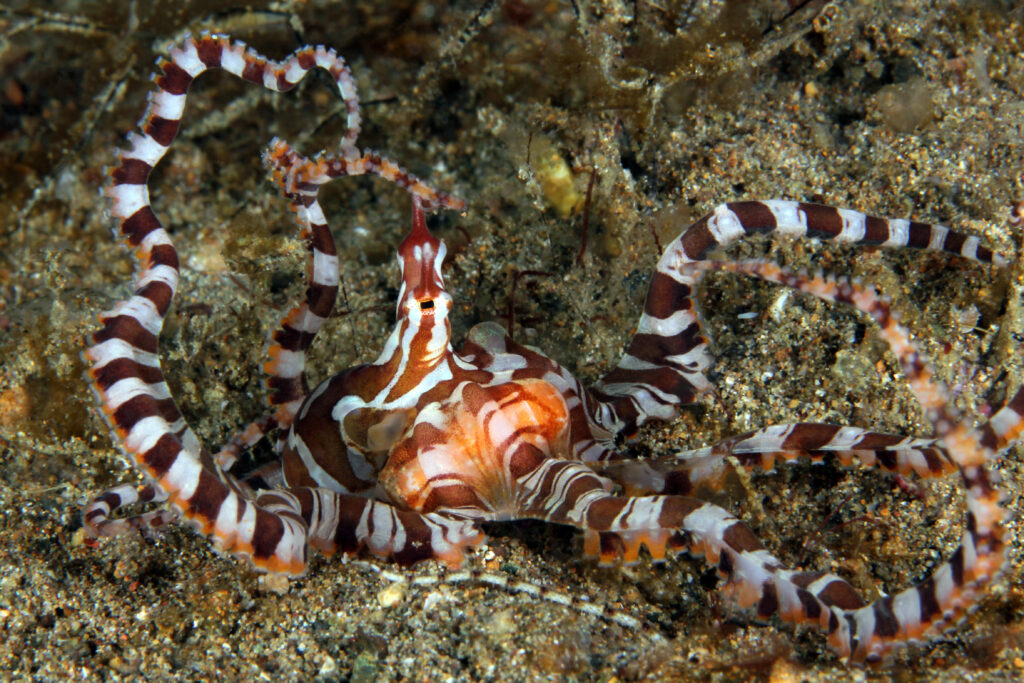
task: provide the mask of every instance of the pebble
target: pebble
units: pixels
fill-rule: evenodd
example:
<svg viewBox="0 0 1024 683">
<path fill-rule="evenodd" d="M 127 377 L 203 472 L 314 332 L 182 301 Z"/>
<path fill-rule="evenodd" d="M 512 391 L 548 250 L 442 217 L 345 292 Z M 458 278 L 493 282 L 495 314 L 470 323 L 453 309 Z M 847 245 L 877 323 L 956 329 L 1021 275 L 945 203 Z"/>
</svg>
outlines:
<svg viewBox="0 0 1024 683">
<path fill-rule="evenodd" d="M 385 608 L 389 608 L 399 603 L 404 599 L 406 588 L 405 583 L 392 583 L 380 591 L 377 595 L 378 603 Z"/>
</svg>

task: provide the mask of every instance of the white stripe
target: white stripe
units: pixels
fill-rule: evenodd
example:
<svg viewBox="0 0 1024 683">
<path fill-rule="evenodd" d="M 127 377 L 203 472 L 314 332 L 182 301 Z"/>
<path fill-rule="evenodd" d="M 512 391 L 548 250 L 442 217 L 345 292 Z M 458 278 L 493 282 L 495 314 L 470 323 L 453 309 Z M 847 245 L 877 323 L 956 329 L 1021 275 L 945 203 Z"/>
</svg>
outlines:
<svg viewBox="0 0 1024 683">
<path fill-rule="evenodd" d="M 289 518 L 281 518 L 285 529 L 282 537 L 275 548 L 273 555 L 288 564 L 298 563 L 302 565 L 300 574 L 305 574 L 305 552 L 307 541 L 306 530 L 301 523 Z"/>
<path fill-rule="evenodd" d="M 115 410 L 126 402 L 139 396 L 148 396 L 156 400 L 164 400 L 171 397 L 169 387 L 163 382 L 149 384 L 136 377 L 129 377 L 118 381 L 105 390 L 105 406 L 110 410 Z"/>
<path fill-rule="evenodd" d="M 534 507 L 536 499 L 542 494 L 543 484 L 547 473 L 556 460 L 546 460 L 535 469 L 517 482 L 520 486 L 520 490 L 529 491 L 529 495 L 521 502 L 521 507 L 525 509 L 530 509 Z"/>
<path fill-rule="evenodd" d="M 316 284 L 331 287 L 338 286 L 339 281 L 338 258 L 336 255 L 328 255 L 318 250 L 314 250 L 313 265 L 313 276 L 312 281 Z"/>
<path fill-rule="evenodd" d="M 977 250 L 979 246 L 979 239 L 974 236 L 968 236 L 961 247 L 960 253 L 965 257 L 972 259 L 977 259 Z"/>
<path fill-rule="evenodd" d="M 326 472 L 315 460 L 310 450 L 301 437 L 297 435 L 294 431 L 290 431 L 287 437 L 288 446 L 297 452 L 310 477 L 320 486 L 337 492 L 346 493 L 347 489 Z"/>
<path fill-rule="evenodd" d="M 1008 406 L 1006 406 L 1001 409 L 991 418 L 989 423 L 994 432 L 999 436 L 1002 437 L 1009 433 L 1021 420 L 1021 416 L 1013 409 Z"/>
<path fill-rule="evenodd" d="M 263 73 L 263 85 L 266 89 L 274 91 L 279 91 L 277 74 L 278 76 L 278 70 L 273 63 L 266 63 Z"/>
<path fill-rule="evenodd" d="M 843 242 L 857 242 L 863 240 L 866 230 L 866 216 L 859 212 L 841 208 L 837 210 L 843 222 L 842 232 L 836 237 L 836 241 Z"/>
<path fill-rule="evenodd" d="M 801 237 L 807 234 L 807 220 L 805 212 L 801 211 L 798 202 L 786 200 L 766 200 L 762 202 L 772 213 L 776 221 L 776 232 L 780 234 L 795 237 Z"/>
<path fill-rule="evenodd" d="M 314 52 L 316 65 L 328 70 L 337 63 L 338 59 L 337 55 L 333 49 L 329 49 L 322 45 L 317 45 Z"/>
<path fill-rule="evenodd" d="M 856 631 L 860 645 L 865 646 L 870 642 L 869 639 L 874 632 L 876 625 L 874 610 L 869 606 L 857 610 L 852 614 L 857 625 Z"/>
<path fill-rule="evenodd" d="M 554 509 L 567 502 L 567 493 L 577 477 L 581 473 L 574 467 L 563 467 L 557 474 L 545 500 L 544 509 L 550 514 Z M 602 494 L 607 495 L 602 490 Z"/>
<path fill-rule="evenodd" d="M 930 228 L 930 235 L 929 244 L 927 248 L 931 250 L 942 250 L 946 236 L 950 232 L 947 227 L 940 225 L 932 225 Z"/>
<path fill-rule="evenodd" d="M 217 517 L 214 523 L 214 532 L 223 538 L 226 546 L 237 535 L 238 497 L 232 493 L 222 503 L 218 511 Z"/>
<path fill-rule="evenodd" d="M 572 509 L 567 513 L 566 517 L 571 520 L 577 523 L 582 523 L 584 519 L 586 512 L 595 501 L 606 498 L 609 495 L 604 491 L 600 489 L 594 489 L 586 492 L 577 498 Z M 642 500 L 637 498 L 631 500 Z"/>
<path fill-rule="evenodd" d="M 354 82 L 346 66 L 340 72 L 336 81 L 339 91 L 346 102 L 357 98 L 357 91 Z M 351 115 L 349 118 L 349 127 L 352 128 L 353 118 Z M 354 119 L 357 124 L 359 120 L 358 109 Z M 344 67 L 344 62 L 340 65 Z"/>
<path fill-rule="evenodd" d="M 868 431 L 859 427 L 848 427 L 841 427 L 823 448 L 830 450 L 847 450 L 855 447 L 864 437 Z"/>
<path fill-rule="evenodd" d="M 340 523 L 340 513 L 338 507 L 339 497 L 330 491 L 323 491 L 314 496 L 316 517 L 314 518 L 310 528 L 310 537 L 327 540 L 331 538 Z"/>
<path fill-rule="evenodd" d="M 624 354 L 617 365 L 618 369 L 631 370 L 644 370 L 657 369 L 663 367 L 663 366 L 648 362 L 635 357 L 629 354 Z M 643 320 L 643 315 L 641 321 Z"/>
<path fill-rule="evenodd" d="M 584 462 L 595 462 L 601 459 L 604 454 L 609 452 L 610 449 L 595 442 L 590 442 L 589 445 L 581 449 L 582 444 L 578 441 L 574 446 L 574 454 L 576 458 Z"/>
<path fill-rule="evenodd" d="M 123 445 L 128 452 L 141 455 L 147 451 L 162 437 L 171 432 L 165 418 L 155 415 L 142 418 L 135 423 L 126 437 Z"/>
<path fill-rule="evenodd" d="M 301 67 L 297 58 L 289 60 L 285 75 L 286 80 L 291 83 L 296 83 L 304 77 L 306 70 Z"/>
<path fill-rule="evenodd" d="M 676 371 L 680 373 L 699 389 L 703 389 L 710 385 L 701 372 L 710 366 L 714 359 L 707 349 L 707 344 L 701 343 L 685 353 L 666 356 L 664 360 L 677 366 Z"/>
<path fill-rule="evenodd" d="M 179 47 L 172 47 L 169 52 L 171 58 L 174 63 L 194 78 L 205 71 L 207 67 L 199 58 L 195 43 L 192 38 L 186 38 L 183 44 Z"/>
<path fill-rule="evenodd" d="M 373 501 L 368 501 L 362 511 L 355 530 L 357 541 L 363 541 L 369 536 L 369 518 L 371 511 L 375 504 Z"/>
<path fill-rule="evenodd" d="M 140 350 L 122 339 L 112 338 L 88 348 L 86 352 L 87 358 L 93 361 L 95 370 L 101 368 L 111 361 L 122 358 L 129 358 L 143 365 L 151 367 L 159 367 L 159 362 L 156 354 Z"/>
<path fill-rule="evenodd" d="M 389 505 L 375 502 L 371 503 L 372 511 L 372 521 L 374 528 L 371 534 L 366 540 L 370 549 L 377 552 L 398 549 L 398 545 L 392 545 L 392 538 L 395 532 L 396 520 L 394 516 L 394 509 Z"/>
<path fill-rule="evenodd" d="M 512 353 L 498 352 L 493 357 L 491 363 L 487 365 L 485 369 L 489 372 L 497 374 L 502 373 L 508 373 L 528 366 L 528 361 L 524 356 Z"/>
<path fill-rule="evenodd" d="M 245 51 L 244 43 L 239 42 L 236 44 L 226 43 L 223 48 L 220 62 L 221 68 L 240 77 L 244 71 L 246 62 L 244 57 Z"/>
<path fill-rule="evenodd" d="M 684 331 L 695 322 L 696 318 L 692 311 L 683 309 L 676 311 L 667 318 L 658 318 L 646 313 L 642 314 L 637 329 L 638 334 L 654 334 L 665 337 L 673 337 Z"/>
<path fill-rule="evenodd" d="M 150 165 L 151 167 L 156 165 L 166 152 L 168 148 L 158 143 L 149 136 L 133 132 L 128 134 L 127 139 L 132 148 L 128 150 L 121 150 L 121 154 L 123 158 L 140 160 Z"/>
<path fill-rule="evenodd" d="M 186 501 L 194 495 L 200 479 L 202 468 L 193 458 L 184 456 L 180 453 L 160 482 L 161 486 L 171 492 L 177 492 L 177 496 Z"/>
<path fill-rule="evenodd" d="M 961 544 L 963 548 L 963 570 L 965 575 L 969 573 L 976 567 L 978 558 L 973 535 L 969 532 L 965 532 L 962 537 Z M 984 532 L 979 527 L 979 532 Z M 967 503 L 970 504 L 970 498 Z"/>
<path fill-rule="evenodd" d="M 314 201 L 310 206 L 305 209 L 307 221 L 311 224 L 322 225 L 326 225 L 327 221 L 318 202 Z"/>
<path fill-rule="evenodd" d="M 479 369 L 471 360 L 476 358 L 472 356 L 470 361 L 457 354 L 453 353 L 451 356 L 454 363 L 457 367 L 463 370 L 475 370 Z M 490 371 L 490 368 L 485 368 L 489 371 Z"/>
<path fill-rule="evenodd" d="M 905 449 L 897 452 L 897 467 L 901 470 L 905 468 L 911 468 L 917 474 L 923 478 L 931 476 L 929 467 L 926 459 L 921 451 L 914 449 Z"/>
<path fill-rule="evenodd" d="M 173 267 L 161 264 L 143 271 L 135 284 L 136 290 L 140 290 L 150 283 L 157 282 L 161 282 L 167 285 L 173 292 L 176 288 L 178 283 L 178 271 Z"/>
<path fill-rule="evenodd" d="M 705 542 L 709 542 L 714 546 L 724 546 L 724 533 L 732 524 L 736 523 L 737 519 L 720 507 L 706 502 L 704 505 L 688 514 L 684 519 L 683 526 L 685 530 L 699 534 Z"/>
<path fill-rule="evenodd" d="M 737 216 L 725 203 L 715 208 L 713 215 L 709 218 L 707 225 L 709 230 L 719 245 L 726 246 L 745 234 L 744 229 Z"/>
<path fill-rule="evenodd" d="M 185 430 L 180 437 L 184 447 L 187 451 L 198 453 L 202 447 L 197 436 L 195 434 L 192 429 L 186 426 Z M 184 420 L 183 418 L 175 422 L 176 426 L 180 422 L 184 426 Z"/>
<path fill-rule="evenodd" d="M 447 539 L 444 527 L 428 517 L 423 520 L 431 527 L 430 541 L 431 547 L 435 552 L 443 554 L 450 550 L 453 547 Z"/>
<path fill-rule="evenodd" d="M 242 517 L 237 523 L 235 527 L 236 543 L 242 545 L 247 545 L 251 544 L 255 529 L 256 513 L 256 506 L 247 501 L 241 499 L 239 502 L 244 506 Z"/>
<path fill-rule="evenodd" d="M 126 315 L 136 319 L 145 330 L 155 336 L 159 334 L 163 321 L 154 304 L 151 300 L 143 296 L 133 295 L 130 299 L 117 303 L 109 313 L 114 316 Z"/>
<path fill-rule="evenodd" d="M 892 611 L 900 625 L 902 631 L 908 628 L 921 623 L 920 600 L 916 587 L 899 592 L 894 598 L 892 602 Z M 857 612 L 871 611 L 870 607 L 865 607 Z M 862 636 L 867 632 L 861 631 Z"/>
<path fill-rule="evenodd" d="M 112 200 L 111 213 L 118 218 L 126 219 L 150 203 L 147 185 L 119 184 L 107 188 L 107 194 Z"/>
<path fill-rule="evenodd" d="M 305 351 L 293 351 L 285 349 L 279 347 L 276 351 L 273 360 L 273 374 L 278 377 L 285 378 L 297 378 L 302 372 L 305 365 Z"/>
<path fill-rule="evenodd" d="M 144 237 L 138 248 L 146 253 L 150 253 L 156 246 L 169 245 L 174 247 L 166 231 L 162 227 L 151 231 Z"/>
<path fill-rule="evenodd" d="M 631 498 L 630 513 L 618 529 L 627 530 L 650 530 L 658 520 L 661 512 L 663 499 L 657 497 Z"/>
<path fill-rule="evenodd" d="M 955 585 L 953 579 L 952 568 L 948 563 L 944 563 L 933 576 L 934 582 L 934 589 L 937 601 L 940 606 L 945 606 L 947 610 L 950 599 L 955 589 Z"/>
<path fill-rule="evenodd" d="M 798 586 L 787 580 L 775 581 L 776 595 L 779 603 L 778 610 L 779 614 L 791 613 L 795 611 L 800 612 L 804 611 L 803 605 L 798 596 Z"/>
<path fill-rule="evenodd" d="M 666 394 L 655 387 L 639 383 L 614 383 L 612 384 L 602 384 L 601 389 L 607 393 L 617 396 L 627 397 L 633 400 L 639 410 L 649 418 L 672 419 L 676 414 L 677 398 Z"/>
<path fill-rule="evenodd" d="M 347 456 L 349 463 L 354 475 L 361 480 L 365 482 L 373 482 L 376 477 L 377 469 L 373 464 L 369 462 L 363 454 L 357 450 L 353 449 L 348 449 Z"/>
<path fill-rule="evenodd" d="M 321 329 L 327 320 L 313 313 L 307 308 L 303 307 L 301 315 L 290 323 L 291 327 L 299 332 L 314 333 Z"/>
<path fill-rule="evenodd" d="M 904 219 L 891 219 L 887 221 L 889 229 L 890 235 L 889 239 L 882 243 L 882 247 L 893 247 L 906 246 L 909 239 L 909 221 Z"/>
<path fill-rule="evenodd" d="M 732 450 L 736 453 L 760 452 L 780 450 L 782 445 L 794 429 L 795 425 L 775 425 L 761 429 L 749 437 L 736 443 Z"/>
<path fill-rule="evenodd" d="M 180 120 L 184 110 L 187 94 L 182 94 L 178 95 L 172 94 L 162 89 L 157 89 L 150 94 L 150 112 L 162 118 L 170 120 Z"/>
<path fill-rule="evenodd" d="M 839 580 L 835 575 L 829 574 L 825 574 L 825 575 L 814 581 L 807 586 L 806 590 L 817 596 L 830 584 L 834 581 Z"/>
</svg>

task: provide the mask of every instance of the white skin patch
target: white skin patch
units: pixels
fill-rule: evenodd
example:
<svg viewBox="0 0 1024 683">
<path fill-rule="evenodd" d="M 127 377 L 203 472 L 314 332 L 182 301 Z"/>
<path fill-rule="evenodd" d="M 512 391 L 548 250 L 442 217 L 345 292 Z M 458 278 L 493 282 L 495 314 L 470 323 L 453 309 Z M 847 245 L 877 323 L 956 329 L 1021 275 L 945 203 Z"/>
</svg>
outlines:
<svg viewBox="0 0 1024 683">
<path fill-rule="evenodd" d="M 806 234 L 807 230 L 806 214 L 800 210 L 798 202 L 782 200 L 768 200 L 762 202 L 772 213 L 776 221 L 776 230 L 779 234 L 794 237 L 800 237 Z"/>
<path fill-rule="evenodd" d="M 166 152 L 168 148 L 161 145 L 152 138 L 147 135 L 143 135 L 133 132 L 128 135 L 128 141 L 131 146 L 131 150 L 123 150 L 121 153 L 124 158 L 141 160 L 152 166 L 156 165 Z"/>
<path fill-rule="evenodd" d="M 162 118 L 172 120 L 179 120 L 183 113 L 187 95 L 183 94 L 179 95 L 175 95 L 163 90 L 157 90 L 150 94 L 151 107 L 150 112 Z"/>
<path fill-rule="evenodd" d="M 744 235 L 744 230 L 737 215 L 725 204 L 717 206 L 712 216 L 708 219 L 707 227 L 719 245 L 724 246 L 729 244 Z"/>
<path fill-rule="evenodd" d="M 121 358 L 129 358 L 142 365 L 150 367 L 159 367 L 158 358 L 156 354 L 139 350 L 127 342 L 116 338 L 112 338 L 91 347 L 87 352 L 88 358 L 93 361 L 96 369 L 101 368 L 111 361 Z"/>
<path fill-rule="evenodd" d="M 148 207 L 150 202 L 148 188 L 144 185 L 119 184 L 111 187 L 106 191 L 112 200 L 111 213 L 119 218 L 128 218 L 144 207 Z"/>
<path fill-rule="evenodd" d="M 181 47 L 172 47 L 169 52 L 170 57 L 174 63 L 185 71 L 194 78 L 206 70 L 205 64 L 199 59 L 197 50 L 195 45 L 191 39 L 185 41 Z"/>
<path fill-rule="evenodd" d="M 909 238 L 909 221 L 902 219 L 892 219 L 888 221 L 890 236 L 881 246 L 888 247 L 898 247 L 907 245 Z"/>
<path fill-rule="evenodd" d="M 866 231 L 866 216 L 862 213 L 846 209 L 838 209 L 838 212 L 843 222 L 842 232 L 836 237 L 836 241 L 847 242 L 857 242 L 863 239 Z"/>
<path fill-rule="evenodd" d="M 337 286 L 338 282 L 338 257 L 335 255 L 329 255 L 315 249 L 314 253 L 313 274 L 313 282 L 317 284 L 330 287 Z"/>
<path fill-rule="evenodd" d="M 245 50 L 243 44 L 238 43 L 234 44 L 226 44 L 222 50 L 221 61 L 221 68 L 237 76 L 241 76 L 244 71 L 246 62 L 244 58 Z"/>
<path fill-rule="evenodd" d="M 638 325 L 637 332 L 643 334 L 654 334 L 665 337 L 673 337 L 684 331 L 694 323 L 696 319 L 691 310 L 678 310 L 667 318 L 661 319 L 647 314 L 643 314 Z"/>
<path fill-rule="evenodd" d="M 145 297 L 136 295 L 125 301 L 118 302 L 112 311 L 115 316 L 129 316 L 136 319 L 143 328 L 151 334 L 155 335 L 159 334 L 163 321 L 152 301 Z"/>
<path fill-rule="evenodd" d="M 164 400 L 170 398 L 170 391 L 168 386 L 163 382 L 148 384 L 136 377 L 129 377 L 116 382 L 106 390 L 106 405 L 108 409 L 115 410 L 128 401 L 139 396 L 147 396 L 157 400 Z"/>
</svg>

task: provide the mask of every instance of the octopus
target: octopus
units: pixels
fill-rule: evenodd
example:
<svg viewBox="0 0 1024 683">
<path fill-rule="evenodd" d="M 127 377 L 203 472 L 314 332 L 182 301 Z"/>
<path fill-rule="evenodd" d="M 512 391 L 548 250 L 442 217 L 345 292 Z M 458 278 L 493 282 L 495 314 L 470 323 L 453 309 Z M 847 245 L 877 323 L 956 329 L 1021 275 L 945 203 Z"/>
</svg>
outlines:
<svg viewBox="0 0 1024 683">
<path fill-rule="evenodd" d="M 476 324 L 455 349 L 450 316 L 454 304 L 442 275 L 447 246 L 427 229 L 425 211 L 464 208 L 466 203 L 425 183 L 382 155 L 356 146 L 360 123 L 358 95 L 345 61 L 329 48 L 306 46 L 278 63 L 225 36 L 205 34 L 180 41 L 160 63 L 147 110 L 109 178 L 110 211 L 139 264 L 132 296 L 105 313 L 86 353 L 91 380 L 117 443 L 145 478 L 144 484 L 118 486 L 91 499 L 83 512 L 85 533 L 100 538 L 183 520 L 211 539 L 217 550 L 247 559 L 259 571 L 300 578 L 306 571 L 310 547 L 327 554 L 364 552 L 405 566 L 430 559 L 458 568 L 470 549 L 484 542 L 483 522 L 533 519 L 573 527 L 583 535 L 582 554 L 603 564 L 636 563 L 644 549 L 655 562 L 682 551 L 703 558 L 721 577 L 720 590 L 742 608 L 822 630 L 835 652 L 855 662 L 878 662 L 905 643 L 931 638 L 961 621 L 998 576 L 1006 554 L 999 489 L 989 463 L 1024 430 L 1024 388 L 975 429 L 951 407 L 949 391 L 932 377 L 912 340 L 873 286 L 841 277 L 795 273 L 765 261 L 730 262 L 728 268 L 856 307 L 876 320 L 937 432 L 931 439 L 883 433 L 848 425 L 801 423 L 771 425 L 700 449 L 642 458 L 624 452 L 620 445 L 649 420 L 668 421 L 713 388 L 705 374 L 713 360 L 693 294 L 721 248 L 756 235 L 941 252 L 1000 269 L 1007 261 L 972 237 L 939 225 L 869 216 L 852 210 L 784 200 L 726 202 L 683 230 L 665 249 L 651 278 L 642 315 L 619 363 L 590 387 L 539 349 L 516 342 L 495 323 Z M 310 257 L 305 297 L 287 312 L 272 335 L 266 365 L 270 410 L 215 452 L 207 450 L 179 412 L 160 366 L 158 336 L 173 299 L 180 275 L 178 253 L 150 205 L 147 179 L 176 137 L 191 82 L 213 67 L 274 91 L 288 91 L 315 67 L 330 73 L 347 108 L 348 126 L 337 150 L 306 158 L 284 141 L 274 140 L 263 156 L 274 182 L 289 202 Z M 778 463 L 826 458 L 927 479 L 957 474 L 965 487 L 966 523 L 958 548 L 921 583 L 867 603 L 847 581 L 835 574 L 786 568 L 736 516 L 696 495 L 721 485 L 730 466 L 770 470 Z M 401 281 L 394 326 L 375 361 L 344 370 L 310 389 L 306 377 L 306 353 L 331 314 L 339 288 L 338 252 L 317 197 L 320 189 L 335 178 L 371 173 L 400 185 L 411 198 L 412 228 L 398 248 Z M 275 432 L 275 461 L 246 474 L 235 472 L 241 452 Z M 119 509 L 157 500 L 166 506 L 135 516 L 114 516 Z"/>
</svg>

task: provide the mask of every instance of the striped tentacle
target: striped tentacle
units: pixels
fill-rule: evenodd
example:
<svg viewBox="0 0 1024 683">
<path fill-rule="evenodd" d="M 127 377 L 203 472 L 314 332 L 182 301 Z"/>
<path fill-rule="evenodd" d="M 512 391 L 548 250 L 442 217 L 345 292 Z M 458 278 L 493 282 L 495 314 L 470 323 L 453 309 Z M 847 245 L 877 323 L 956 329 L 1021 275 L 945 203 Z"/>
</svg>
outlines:
<svg viewBox="0 0 1024 683">
<path fill-rule="evenodd" d="M 305 530 L 293 521 L 257 508 L 247 499 L 237 481 L 223 472 L 187 426 L 172 399 L 159 364 L 157 338 L 177 287 L 179 262 L 175 248 L 150 207 L 147 179 L 176 135 L 191 82 L 208 68 L 219 67 L 272 90 L 289 90 L 311 69 L 318 66 L 330 71 L 349 109 L 348 130 L 341 147 L 351 148 L 358 132 L 359 118 L 355 88 L 345 64 L 332 50 L 305 47 L 280 63 L 269 61 L 239 43 L 217 36 L 204 35 L 198 38 L 186 37 L 180 45 L 170 50 L 170 58 L 158 61 L 157 89 L 152 93 L 138 133 L 129 135 L 130 149 L 120 151 L 107 193 L 111 200 L 111 211 L 140 264 L 133 297 L 100 316 L 103 328 L 93 335 L 94 344 L 85 354 L 103 408 L 123 447 L 184 518 L 208 534 L 225 550 L 250 555 L 259 568 L 301 575 L 305 567 Z M 99 523 L 103 515 L 94 508 L 92 527 Z"/>
<path fill-rule="evenodd" d="M 850 210 L 784 200 L 738 202 L 723 204 L 687 228 L 666 248 L 657 265 L 636 333 L 619 364 L 595 386 L 594 395 L 609 404 L 612 417 L 605 426 L 614 432 L 637 425 L 651 418 L 673 419 L 679 406 L 693 401 L 695 396 L 710 387 L 704 373 L 712 361 L 691 296 L 704 270 L 694 264 L 706 260 L 712 250 L 729 245 L 748 235 L 776 233 L 782 235 L 888 247 L 908 247 L 944 251 L 983 262 L 1005 265 L 1005 258 L 980 245 L 976 237 L 963 235 L 940 225 L 874 217 Z"/>
<path fill-rule="evenodd" d="M 760 617 L 777 614 L 787 622 L 815 624 L 827 634 L 835 652 L 856 661 L 876 662 L 901 644 L 937 633 L 963 617 L 998 571 L 1003 559 L 1003 541 L 999 525 L 998 495 L 983 468 L 964 468 L 969 490 L 967 522 L 961 545 L 947 562 L 922 583 L 865 606 L 850 585 L 834 575 L 786 570 L 741 522 L 717 506 L 681 496 L 620 497 L 606 493 L 594 472 L 578 463 L 550 460 L 520 481 L 524 515 L 583 528 L 586 554 L 607 562 L 636 560 L 641 544 L 647 547 L 654 559 L 662 559 L 667 551 L 686 550 L 705 557 L 727 580 L 724 588 L 741 607 L 755 607 Z"/>
<path fill-rule="evenodd" d="M 121 519 L 110 519 L 111 515 L 118 510 L 132 505 L 166 501 L 167 497 L 165 493 L 151 484 L 135 485 L 127 484 L 118 486 L 103 492 L 89 501 L 83 510 L 83 525 L 89 538 L 97 538 L 121 535 L 133 530 L 144 531 L 161 527 L 176 520 L 178 515 L 173 510 L 163 509 Z"/>
<path fill-rule="evenodd" d="M 286 196 L 315 196 L 320 186 L 335 178 L 368 174 L 378 176 L 394 183 L 418 199 L 423 210 L 428 211 L 442 208 L 462 210 L 466 207 L 465 201 L 446 192 L 434 188 L 376 151 L 370 150 L 361 152 L 354 148 L 343 148 L 340 153 L 321 152 L 311 159 L 300 154 L 286 142 L 275 138 L 264 155 L 264 163 L 272 172 L 273 179 Z"/>
<path fill-rule="evenodd" d="M 640 460 L 628 458 L 612 458 L 594 465 L 595 469 L 618 482 L 627 494 L 634 495 L 658 493 L 688 495 L 698 490 L 721 490 L 733 462 L 744 468 L 773 472 L 778 462 L 792 463 L 805 458 L 815 464 L 823 462 L 827 455 L 833 455 L 841 465 L 848 466 L 857 462 L 866 467 L 876 466 L 893 473 L 929 478 L 940 477 L 957 471 L 957 464 L 939 440 L 886 434 L 855 427 L 805 423 L 775 425 L 727 439 L 708 447 Z"/>
<path fill-rule="evenodd" d="M 585 466 L 568 461 L 548 460 L 521 481 L 520 500 L 524 514 L 552 522 L 572 525 L 584 531 L 584 554 L 604 564 L 637 562 L 641 546 L 645 546 L 655 561 L 665 560 L 666 553 L 686 551 L 703 557 L 728 580 L 724 588 L 742 608 L 756 606 L 759 617 L 767 617 L 777 613 L 788 621 L 810 623 L 828 630 L 830 609 L 855 609 L 863 606 L 863 602 L 852 587 L 838 576 L 817 572 L 797 572 L 784 569 L 779 561 L 770 554 L 743 523 L 718 506 L 697 499 L 680 496 L 627 497 L 610 494 L 603 488 L 601 479 Z"/>
<path fill-rule="evenodd" d="M 486 539 L 474 520 L 438 513 L 421 513 L 396 507 L 389 503 L 352 494 L 340 493 L 317 487 L 295 487 L 261 492 L 257 500 L 258 504 L 271 511 L 284 515 L 296 514 L 309 531 L 309 544 L 329 556 L 336 553 L 355 554 L 365 550 L 377 557 L 392 560 L 405 567 L 430 558 L 439 560 L 454 568 L 463 564 L 465 549 L 479 544 Z"/>
<path fill-rule="evenodd" d="M 336 245 L 317 199 L 318 190 L 326 179 L 317 179 L 302 183 L 292 188 L 287 195 L 300 228 L 300 235 L 310 253 L 307 275 L 307 287 L 304 299 L 285 314 L 271 337 L 268 352 L 269 359 L 263 366 L 269 391 L 268 400 L 271 406 L 276 408 L 273 418 L 274 426 L 288 430 L 309 390 L 305 372 L 306 354 L 316 335 L 326 322 L 332 312 L 339 287 L 339 269 Z M 262 158 L 277 181 L 284 167 L 297 162 L 301 157 L 283 142 L 275 140 Z M 284 434 L 278 444 L 278 451 L 282 451 Z"/>
</svg>

